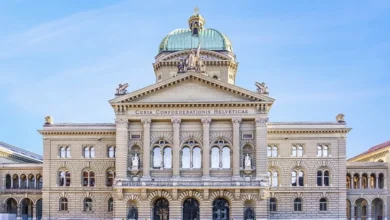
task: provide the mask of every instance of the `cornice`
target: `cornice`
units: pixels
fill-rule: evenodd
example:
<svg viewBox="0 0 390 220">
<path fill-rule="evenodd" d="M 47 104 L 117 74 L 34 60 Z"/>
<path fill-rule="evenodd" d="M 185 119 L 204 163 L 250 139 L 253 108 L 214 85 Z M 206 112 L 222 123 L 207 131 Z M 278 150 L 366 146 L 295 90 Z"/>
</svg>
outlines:
<svg viewBox="0 0 390 220">
<path fill-rule="evenodd" d="M 38 163 L 38 161 L 36 160 L 27 159 L 27 158 L 20 156 L 17 155 L 12 153 L 8 153 L 6 152 L 0 151 L 0 156 L 2 156 L 16 159 L 22 161 L 30 163 Z M 41 160 L 40 162 L 42 162 Z"/>
<path fill-rule="evenodd" d="M 237 70 L 238 64 L 237 62 L 230 60 L 204 60 L 203 62 L 206 66 L 207 67 L 219 67 L 223 66 L 224 67 L 228 67 L 234 70 Z M 154 69 L 154 71 L 158 71 L 160 68 L 165 67 L 177 67 L 179 63 L 179 61 L 159 61 L 153 65 Z"/>
<path fill-rule="evenodd" d="M 348 128 L 314 128 L 310 129 L 304 128 L 295 128 L 297 129 L 291 128 L 285 129 L 267 129 L 268 134 L 284 134 L 289 133 L 287 134 L 299 133 L 297 134 L 306 133 L 343 133 L 345 134 L 347 133 L 352 129 Z"/>
<path fill-rule="evenodd" d="M 89 130 L 91 131 L 82 130 L 84 131 L 70 130 L 38 130 L 38 132 L 42 135 L 114 135 L 116 134 L 116 130 L 110 130 L 94 131 Z"/>
</svg>

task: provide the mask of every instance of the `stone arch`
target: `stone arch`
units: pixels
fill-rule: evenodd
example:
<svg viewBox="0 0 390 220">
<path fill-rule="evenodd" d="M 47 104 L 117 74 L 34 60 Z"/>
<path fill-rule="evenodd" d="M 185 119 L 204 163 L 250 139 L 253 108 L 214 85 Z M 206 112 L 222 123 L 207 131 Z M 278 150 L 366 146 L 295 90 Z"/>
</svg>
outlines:
<svg viewBox="0 0 390 220">
<path fill-rule="evenodd" d="M 184 201 L 188 198 L 195 198 L 200 203 L 202 200 L 203 202 L 203 196 L 199 192 L 192 190 L 189 190 L 185 191 L 181 193 L 180 194 L 178 198 L 178 200 L 179 200 L 182 205 Z"/>
<path fill-rule="evenodd" d="M 32 201 L 33 205 L 35 205 L 35 200 L 32 198 L 28 196 L 24 196 L 26 197 L 23 197 L 18 200 L 15 200 L 19 203 L 17 204 L 21 204 L 21 203 L 24 199 L 28 199 Z"/>
<path fill-rule="evenodd" d="M 322 192 L 317 195 L 317 200 L 321 200 L 319 199 L 324 198 L 328 200 L 328 201 L 332 198 L 331 195 L 331 194 L 324 192 Z"/>
<path fill-rule="evenodd" d="M 202 146 L 203 144 L 202 139 L 203 141 L 203 134 L 200 132 L 181 132 L 180 139 L 180 144 L 181 142 L 180 146 L 182 146 L 184 142 L 185 142 L 192 139 L 195 140 Z"/>
<path fill-rule="evenodd" d="M 164 140 L 168 142 L 169 144 L 169 145 L 173 146 L 173 133 L 171 132 L 153 132 L 150 137 L 150 140 L 151 146 L 155 144 L 156 142 L 160 140 Z"/>
<path fill-rule="evenodd" d="M 353 200 L 351 201 L 353 201 L 352 204 L 355 205 L 356 205 L 356 201 L 361 200 L 365 200 L 367 203 L 368 206 L 370 204 L 368 202 L 370 201 L 368 199 L 361 197 L 359 197 Z"/>
<path fill-rule="evenodd" d="M 246 195 L 245 195 L 241 197 L 241 201 L 244 203 L 247 201 L 254 201 L 256 205 L 256 201 L 258 201 L 258 197 L 252 194 L 248 194 Z"/>
<path fill-rule="evenodd" d="M 318 161 L 315 166 L 313 166 L 312 172 L 315 172 L 320 169 L 324 167 L 328 168 L 331 171 L 331 175 L 335 173 L 336 171 L 335 166 L 334 168 L 334 163 L 331 163 L 331 161 L 326 161 L 322 160 L 324 161 Z"/>
<path fill-rule="evenodd" d="M 106 172 L 110 169 L 116 170 L 115 169 L 115 162 L 111 161 L 106 161 L 108 162 L 103 163 L 99 169 L 99 172 L 102 172 L 100 173 L 106 175 Z"/>
<path fill-rule="evenodd" d="M 94 196 L 89 192 L 87 192 L 83 194 L 80 198 L 81 198 L 81 202 L 85 202 L 83 201 L 87 198 L 93 199 L 91 200 L 94 201 Z"/>
<path fill-rule="evenodd" d="M 224 190 L 219 190 L 221 191 L 216 191 L 212 193 L 210 197 L 210 201 L 214 201 L 217 198 L 223 198 L 227 199 L 227 200 L 230 204 L 231 205 L 234 200 L 234 198 L 233 194 L 229 192 Z"/>
<path fill-rule="evenodd" d="M 133 201 L 137 201 L 135 202 L 139 203 L 141 202 L 141 198 L 137 195 L 133 194 L 129 194 L 131 195 L 127 195 L 124 199 L 125 202 L 126 200 L 126 203 L 131 200 Z"/>
<path fill-rule="evenodd" d="M 167 199 L 170 204 L 173 200 L 171 195 L 167 192 L 163 190 L 158 190 L 156 191 L 155 191 L 149 194 L 148 201 L 149 199 L 149 203 L 152 207 L 153 205 L 153 203 L 159 198 L 163 198 Z"/>
<path fill-rule="evenodd" d="M 294 193 L 292 197 L 291 198 L 291 202 L 293 203 L 296 198 L 301 198 L 302 200 L 302 202 L 306 202 L 306 200 L 303 193 L 301 192 L 297 193 Z"/>
<path fill-rule="evenodd" d="M 291 162 L 291 168 L 290 166 L 291 171 L 296 168 L 303 168 L 305 172 L 308 172 L 309 170 L 307 165 L 305 161 L 303 160 L 295 160 Z"/>
<path fill-rule="evenodd" d="M 105 201 L 107 201 L 111 198 L 113 198 L 113 195 L 110 193 L 105 196 Z"/>
<path fill-rule="evenodd" d="M 201 140 L 197 137 L 189 137 L 184 139 L 183 140 L 182 142 L 181 140 L 180 147 L 181 150 L 185 142 L 189 141 L 190 140 L 194 140 L 198 143 L 200 144 L 198 146 L 202 149 L 203 149 L 203 145 Z"/>
<path fill-rule="evenodd" d="M 142 139 L 131 139 L 129 142 L 129 150 L 135 145 L 139 146 L 141 149 L 141 151 L 143 147 L 143 143 Z"/>
<path fill-rule="evenodd" d="M 7 204 L 5 203 L 10 199 L 14 199 L 18 204 L 19 205 L 20 204 L 18 199 L 14 198 L 16 197 L 9 196 L 7 197 L 3 200 L 3 204 Z"/>
<path fill-rule="evenodd" d="M 60 193 L 56 195 L 58 196 L 56 197 L 58 201 L 60 198 L 65 198 L 69 199 L 69 197 L 67 193 L 63 192 Z"/>
<path fill-rule="evenodd" d="M 380 199 L 385 207 L 386 205 L 386 199 L 382 199 L 384 198 L 377 196 L 379 197 L 375 197 L 370 200 L 368 199 L 366 199 L 369 205 L 372 205 L 372 202 L 377 199 Z"/>
<path fill-rule="evenodd" d="M 273 169 L 277 170 L 280 174 L 282 171 L 282 166 L 278 161 L 272 160 L 268 160 L 268 170 Z"/>
<path fill-rule="evenodd" d="M 234 146 L 232 144 L 232 132 L 212 132 L 210 135 L 210 146 L 218 140 L 221 139 L 226 141 L 229 145 L 230 147 Z"/>
</svg>

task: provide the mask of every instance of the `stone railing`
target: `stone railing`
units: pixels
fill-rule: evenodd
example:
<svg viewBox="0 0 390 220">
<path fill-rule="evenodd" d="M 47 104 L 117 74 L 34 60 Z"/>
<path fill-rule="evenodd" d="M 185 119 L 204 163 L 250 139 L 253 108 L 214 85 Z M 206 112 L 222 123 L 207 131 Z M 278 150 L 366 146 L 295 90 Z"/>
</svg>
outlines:
<svg viewBox="0 0 390 220">
<path fill-rule="evenodd" d="M 38 193 L 42 192 L 42 189 L 38 188 L 12 188 L 8 189 L 4 188 L 0 190 L 5 193 Z"/>
<path fill-rule="evenodd" d="M 267 181 L 261 180 L 259 181 L 118 181 L 116 184 L 117 187 L 185 187 L 189 186 L 194 187 L 200 187 L 204 186 L 211 187 L 230 187 L 241 186 L 264 187 L 268 187 L 268 185 Z"/>
</svg>

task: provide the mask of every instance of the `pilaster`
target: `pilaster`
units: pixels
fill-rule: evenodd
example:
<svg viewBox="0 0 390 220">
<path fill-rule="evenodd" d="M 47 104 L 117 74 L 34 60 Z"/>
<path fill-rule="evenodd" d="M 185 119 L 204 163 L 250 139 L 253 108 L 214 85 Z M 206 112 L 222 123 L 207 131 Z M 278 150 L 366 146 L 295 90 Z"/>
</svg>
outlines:
<svg viewBox="0 0 390 220">
<path fill-rule="evenodd" d="M 240 161 L 239 162 L 240 154 L 240 145 L 239 147 L 240 141 L 239 132 L 240 128 L 240 124 L 242 120 L 241 118 L 232 118 L 233 128 L 233 174 L 232 179 L 235 180 L 239 180 L 240 178 L 240 165 L 239 167 Z"/>
<path fill-rule="evenodd" d="M 255 150 L 256 156 L 256 179 L 260 180 L 262 177 L 266 177 L 268 163 L 267 152 L 267 128 L 266 124 L 270 118 L 266 117 L 262 117 L 264 118 L 256 118 L 255 120 L 256 134 L 256 146 Z"/>
<path fill-rule="evenodd" d="M 201 119 L 203 126 L 203 141 L 202 158 L 203 174 L 202 179 L 206 180 L 210 178 L 210 172 L 209 174 L 210 164 L 210 151 L 209 140 L 210 130 L 211 118 L 203 118 Z"/>
<path fill-rule="evenodd" d="M 173 127 L 173 161 L 172 159 L 173 165 L 173 178 L 179 178 L 180 176 L 180 133 L 180 127 L 181 119 L 179 118 L 172 118 L 171 120 Z"/>
<path fill-rule="evenodd" d="M 128 120 L 126 119 L 117 119 L 116 122 L 116 158 L 115 162 L 116 176 L 115 180 L 127 180 L 128 158 L 128 139 L 129 141 L 128 134 Z"/>
<path fill-rule="evenodd" d="M 143 168 L 143 175 L 142 179 L 146 180 L 150 180 L 151 179 L 150 176 L 150 133 L 151 119 L 149 118 L 144 118 L 146 119 L 141 119 L 141 121 L 143 124 Z"/>
</svg>

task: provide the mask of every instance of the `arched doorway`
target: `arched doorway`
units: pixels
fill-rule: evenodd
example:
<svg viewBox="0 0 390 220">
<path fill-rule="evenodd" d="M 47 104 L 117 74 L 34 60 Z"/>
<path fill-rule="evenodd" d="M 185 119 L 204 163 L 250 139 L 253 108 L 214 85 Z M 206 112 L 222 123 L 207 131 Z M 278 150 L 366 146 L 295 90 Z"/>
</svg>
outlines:
<svg viewBox="0 0 390 220">
<path fill-rule="evenodd" d="M 244 220 L 251 220 L 255 219 L 255 202 L 252 200 L 247 200 L 244 204 Z"/>
<path fill-rule="evenodd" d="M 37 200 L 36 205 L 36 218 L 37 220 L 41 220 L 42 218 L 42 199 L 38 199 L 40 200 Z"/>
<path fill-rule="evenodd" d="M 127 219 L 131 219 L 134 220 L 132 219 L 138 220 L 138 213 L 137 202 L 134 200 L 129 200 L 127 203 Z"/>
<path fill-rule="evenodd" d="M 366 220 L 368 216 L 367 215 L 367 210 L 368 204 L 367 200 L 361 198 L 355 201 L 355 218 L 362 220 Z"/>
<path fill-rule="evenodd" d="M 17 201 L 15 199 L 11 198 L 9 198 L 6 203 L 6 209 L 7 213 L 12 214 L 17 214 Z"/>
<path fill-rule="evenodd" d="M 169 218 L 169 201 L 164 198 L 159 198 L 154 202 L 153 211 L 153 220 L 168 220 Z"/>
<path fill-rule="evenodd" d="M 372 216 L 373 218 L 371 219 L 382 219 L 384 215 L 383 210 L 383 203 L 382 199 L 378 198 L 377 198 L 372 201 Z"/>
<path fill-rule="evenodd" d="M 214 200 L 213 205 L 213 213 L 212 211 L 213 218 L 211 219 L 216 220 L 229 220 L 229 204 L 227 200 L 222 198 L 217 198 L 219 199 Z"/>
<path fill-rule="evenodd" d="M 21 216 L 23 220 L 28 220 L 33 218 L 33 203 L 30 198 L 26 198 L 21 201 Z"/>
<path fill-rule="evenodd" d="M 193 198 L 189 198 L 185 200 L 183 204 L 183 207 L 182 212 L 183 210 L 182 217 L 183 215 L 182 219 L 185 220 L 199 220 L 200 218 L 199 204 L 197 200 Z"/>
</svg>

